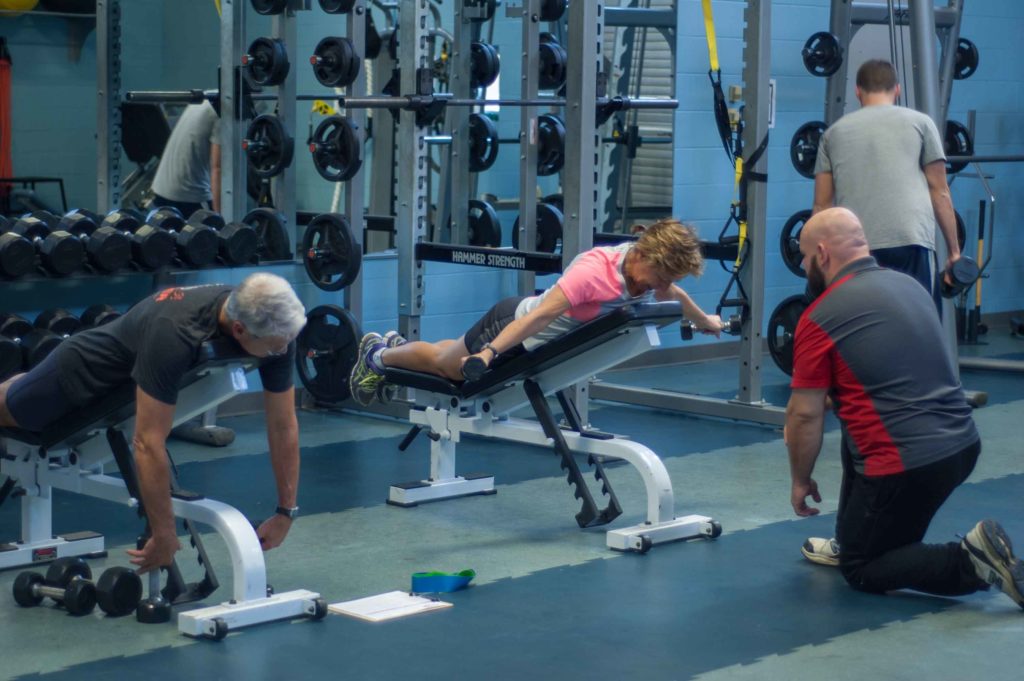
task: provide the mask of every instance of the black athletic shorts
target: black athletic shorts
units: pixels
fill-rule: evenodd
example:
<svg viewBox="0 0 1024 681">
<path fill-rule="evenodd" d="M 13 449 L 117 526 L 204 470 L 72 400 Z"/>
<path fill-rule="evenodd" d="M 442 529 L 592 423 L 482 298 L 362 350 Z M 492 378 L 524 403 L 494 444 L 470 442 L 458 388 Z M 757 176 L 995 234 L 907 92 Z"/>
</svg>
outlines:
<svg viewBox="0 0 1024 681">
<path fill-rule="evenodd" d="M 498 302 L 464 334 L 465 344 L 472 355 L 478 353 L 486 343 L 492 342 L 508 324 L 515 319 L 516 310 L 523 297 L 509 297 Z M 503 355 L 514 354 L 525 351 L 521 344 L 506 351 Z"/>
<path fill-rule="evenodd" d="M 77 408 L 66 395 L 58 380 L 59 370 L 57 356 L 59 347 L 9 387 L 6 400 L 8 409 L 20 428 L 35 432 L 42 432 L 46 427 L 62 418 Z"/>
</svg>

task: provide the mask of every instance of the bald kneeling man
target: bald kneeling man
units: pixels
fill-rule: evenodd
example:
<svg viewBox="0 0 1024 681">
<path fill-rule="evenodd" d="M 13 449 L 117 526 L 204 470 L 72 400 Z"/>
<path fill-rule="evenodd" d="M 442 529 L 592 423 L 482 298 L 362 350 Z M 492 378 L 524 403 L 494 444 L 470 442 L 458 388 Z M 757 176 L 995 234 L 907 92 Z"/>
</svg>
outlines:
<svg viewBox="0 0 1024 681">
<path fill-rule="evenodd" d="M 904 588 L 946 596 L 968 594 L 995 586 L 1024 608 L 1024 564 L 1014 556 L 1009 537 L 997 522 L 987 519 L 976 524 L 961 542 L 922 544 L 931 519 L 947 498 L 972 472 L 981 449 L 980 439 L 948 352 L 938 340 L 943 336 L 927 292 L 909 275 L 880 267 L 872 257 L 859 219 L 846 208 L 832 208 L 814 215 L 801 230 L 800 247 L 811 293 L 817 296 L 799 320 L 794 340 L 794 365 L 785 431 L 791 470 L 791 505 L 798 516 L 818 514 L 806 499 L 822 500 L 812 473 L 821 448 L 826 397 L 831 397 L 842 428 L 841 449 L 843 476 L 837 519 L 840 570 L 850 586 L 875 594 Z"/>
</svg>

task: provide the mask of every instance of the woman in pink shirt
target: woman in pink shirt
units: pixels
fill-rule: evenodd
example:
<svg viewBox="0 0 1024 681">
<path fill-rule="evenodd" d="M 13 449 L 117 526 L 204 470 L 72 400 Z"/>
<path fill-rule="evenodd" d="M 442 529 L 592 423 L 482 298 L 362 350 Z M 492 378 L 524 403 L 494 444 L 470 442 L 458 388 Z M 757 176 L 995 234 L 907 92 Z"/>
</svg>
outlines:
<svg viewBox="0 0 1024 681">
<path fill-rule="evenodd" d="M 699 275 L 703 269 L 700 242 L 694 229 L 673 219 L 663 219 L 644 229 L 639 239 L 614 246 L 596 247 L 578 255 L 552 287 L 537 296 L 505 298 L 496 304 L 461 337 L 435 342 L 407 342 L 397 332 L 391 331 L 384 335 L 369 333 L 363 337 L 349 384 L 352 397 L 363 406 L 385 397 L 383 377 L 387 366 L 435 374 L 454 380 L 476 380 L 498 356 L 530 350 L 600 315 L 627 304 L 657 301 L 678 301 L 684 316 L 706 332 L 719 335 L 723 327 L 720 317 L 704 313 L 675 282 L 689 275 Z"/>
</svg>

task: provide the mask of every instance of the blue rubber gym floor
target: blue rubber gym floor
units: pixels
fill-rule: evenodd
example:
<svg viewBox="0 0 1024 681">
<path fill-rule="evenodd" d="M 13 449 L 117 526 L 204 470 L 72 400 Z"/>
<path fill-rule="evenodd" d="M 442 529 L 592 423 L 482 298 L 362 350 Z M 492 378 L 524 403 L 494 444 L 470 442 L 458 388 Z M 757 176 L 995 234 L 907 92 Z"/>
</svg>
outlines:
<svg viewBox="0 0 1024 681">
<path fill-rule="evenodd" d="M 395 679 L 846 679 L 1016 679 L 1024 665 L 1024 612 L 998 591 L 953 600 L 906 592 L 875 596 L 853 592 L 835 569 L 806 563 L 798 550 L 805 537 L 831 535 L 839 476 L 836 430 L 831 423 L 816 475 L 823 491 L 822 516 L 797 520 L 789 507 L 787 458 L 778 430 L 597 402 L 590 413 L 593 425 L 637 439 L 661 455 L 674 483 L 676 514 L 708 514 L 723 523 L 721 538 L 655 546 L 646 556 L 607 550 L 603 529 L 578 530 L 572 517 L 578 507 L 551 450 L 469 438 L 459 448 L 459 470 L 493 472 L 499 493 L 400 509 L 383 504 L 389 484 L 424 477 L 429 443 L 423 436 L 404 454 L 396 450 L 407 426 L 353 414 L 300 413 L 303 443 L 301 514 L 283 548 L 267 553 L 268 579 L 279 591 L 302 588 L 320 591 L 329 603 L 407 588 L 413 571 L 475 569 L 478 575 L 470 589 L 442 596 L 455 607 L 377 625 L 333 614 L 318 622 L 297 619 L 238 630 L 219 643 L 180 636 L 174 624 L 148 625 L 99 613 L 76 619 L 53 607 L 18 609 L 8 592 L 18 569 L 0 573 L 0 679 Z M 974 412 L 985 446 L 977 470 L 940 511 L 929 533 L 929 541 L 953 541 L 981 518 L 994 517 L 1024 546 L 1024 462 L 1019 442 L 1024 406 L 1024 380 L 1014 375 L 971 371 L 964 375 L 965 386 L 990 392 L 989 406 Z M 255 520 L 270 514 L 275 499 L 261 420 L 254 415 L 223 420 L 239 432 L 235 444 L 219 451 L 171 441 L 181 485 L 234 505 Z M 54 503 L 55 528 L 104 532 L 110 554 L 92 562 L 94 571 L 127 563 L 123 550 L 132 545 L 142 523 L 125 507 L 58 493 Z M 727 361 L 611 375 L 607 380 L 722 394 L 735 379 L 735 366 Z M 607 470 L 625 511 L 612 527 L 638 523 L 644 512 L 642 485 L 630 466 L 613 465 Z M 207 604 L 225 599 L 231 588 L 225 550 L 211 534 L 204 537 L 222 585 Z M 18 529 L 17 503 L 0 506 L 0 538 L 14 537 Z M 785 399 L 784 382 L 777 375 L 766 382 L 766 396 L 778 403 Z M 187 544 L 178 559 L 192 563 Z"/>
</svg>

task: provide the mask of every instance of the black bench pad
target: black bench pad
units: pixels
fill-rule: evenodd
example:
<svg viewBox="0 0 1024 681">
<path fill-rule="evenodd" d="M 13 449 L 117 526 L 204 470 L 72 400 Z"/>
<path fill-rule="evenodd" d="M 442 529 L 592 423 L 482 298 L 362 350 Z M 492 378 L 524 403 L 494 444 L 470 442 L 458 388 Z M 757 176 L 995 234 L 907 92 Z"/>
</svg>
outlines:
<svg viewBox="0 0 1024 681">
<path fill-rule="evenodd" d="M 596 318 L 533 350 L 516 355 L 500 357 L 478 381 L 457 383 L 436 375 L 402 369 L 387 368 L 384 381 L 397 385 L 465 399 L 495 393 L 510 383 L 535 376 L 568 359 L 588 351 L 610 340 L 630 328 L 650 324 L 661 326 L 680 321 L 682 308 L 678 303 L 667 302 L 622 307 Z"/>
<path fill-rule="evenodd" d="M 113 425 L 124 421 L 134 415 L 136 387 L 134 383 L 128 383 L 117 387 L 103 398 L 78 409 L 43 433 L 14 428 L 0 428 L 0 436 L 35 446 L 48 447 L 63 442 L 81 431 Z M 205 371 L 211 367 L 243 361 L 255 365 L 259 360 L 247 354 L 230 338 L 218 338 L 202 343 L 199 352 L 199 360 L 183 378 L 180 384 L 182 388 L 198 380 Z"/>
</svg>

